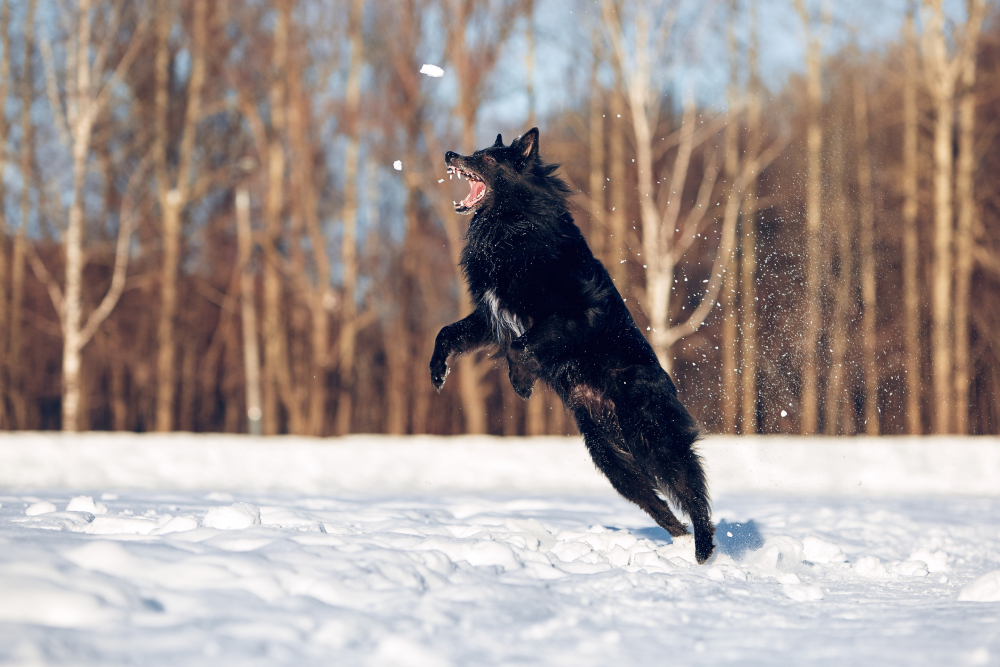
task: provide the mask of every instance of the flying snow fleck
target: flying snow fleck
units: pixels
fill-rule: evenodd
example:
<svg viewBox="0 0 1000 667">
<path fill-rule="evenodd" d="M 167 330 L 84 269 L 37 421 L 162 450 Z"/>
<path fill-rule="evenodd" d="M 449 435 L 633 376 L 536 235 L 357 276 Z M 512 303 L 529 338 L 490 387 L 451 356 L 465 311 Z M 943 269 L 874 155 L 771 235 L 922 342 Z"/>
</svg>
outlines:
<svg viewBox="0 0 1000 667">
<path fill-rule="evenodd" d="M 393 168 L 398 171 L 402 171 L 402 162 L 399 160 L 397 160 L 393 162 Z"/>
<path fill-rule="evenodd" d="M 429 64 L 423 64 L 420 70 L 420 73 L 425 74 L 431 77 L 442 77 L 444 73 L 443 69 L 435 65 Z"/>
<path fill-rule="evenodd" d="M 781 417 L 786 417 L 788 414 L 786 410 L 782 410 L 780 414 L 781 414 Z"/>
</svg>

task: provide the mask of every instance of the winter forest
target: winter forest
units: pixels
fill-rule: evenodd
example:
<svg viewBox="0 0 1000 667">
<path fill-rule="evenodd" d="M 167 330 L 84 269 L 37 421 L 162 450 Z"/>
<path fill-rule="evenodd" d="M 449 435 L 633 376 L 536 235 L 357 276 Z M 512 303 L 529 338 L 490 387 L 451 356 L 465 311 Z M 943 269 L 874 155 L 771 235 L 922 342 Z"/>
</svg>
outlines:
<svg viewBox="0 0 1000 667">
<path fill-rule="evenodd" d="M 852 3 L 770 0 L 632 2 L 597 0 L 0 0 L 0 429 L 248 432 L 335 435 L 355 432 L 525 435 L 573 433 L 576 428 L 552 392 L 539 391 L 526 403 L 511 390 L 503 362 L 485 354 L 461 360 L 440 396 L 432 389 L 427 368 L 436 332 L 472 308 L 456 261 L 467 221 L 451 208 L 466 185 L 447 180 L 444 151 L 469 152 L 539 125 L 543 159 L 561 164 L 577 221 L 693 413 L 709 432 L 832 434 L 998 433 L 1000 427 L 1000 30 L 995 5 L 984 0 Z"/>
</svg>

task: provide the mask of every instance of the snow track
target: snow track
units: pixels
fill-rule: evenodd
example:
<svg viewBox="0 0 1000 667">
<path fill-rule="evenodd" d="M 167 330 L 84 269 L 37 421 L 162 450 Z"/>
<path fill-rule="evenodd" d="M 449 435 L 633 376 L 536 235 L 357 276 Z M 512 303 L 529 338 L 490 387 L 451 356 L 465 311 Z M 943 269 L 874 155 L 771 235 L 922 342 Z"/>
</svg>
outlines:
<svg viewBox="0 0 1000 667">
<path fill-rule="evenodd" d="M 690 539 L 672 541 L 640 511 L 605 489 L 500 491 L 496 477 L 485 480 L 486 493 L 438 490 L 423 494 L 387 483 L 372 492 L 128 490 L 129 484 L 73 490 L 9 489 L 0 498 L 0 664 L 23 665 L 561 665 L 656 664 L 701 665 L 998 664 L 1000 649 L 1000 494 L 864 497 L 855 489 L 806 497 L 792 488 L 777 494 L 726 492 L 715 494 L 718 552 L 706 566 L 695 566 Z M 494 464 L 503 471 L 523 466 L 528 477 L 537 459 L 521 458 L 515 446 Z M 53 469 L 65 468 L 69 457 L 51 460 Z M 176 457 L 173 475 L 184 472 Z M 860 465 L 851 475 L 870 474 Z"/>
</svg>

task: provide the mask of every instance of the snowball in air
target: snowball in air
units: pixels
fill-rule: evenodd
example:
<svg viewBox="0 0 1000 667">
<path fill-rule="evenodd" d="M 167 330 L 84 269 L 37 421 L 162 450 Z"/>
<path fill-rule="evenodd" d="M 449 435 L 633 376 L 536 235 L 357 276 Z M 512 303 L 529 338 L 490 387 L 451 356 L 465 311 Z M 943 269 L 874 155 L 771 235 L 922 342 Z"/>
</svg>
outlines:
<svg viewBox="0 0 1000 667">
<path fill-rule="evenodd" d="M 402 162 L 399 160 L 397 160 L 393 162 L 393 168 L 398 171 L 402 170 Z"/>
<path fill-rule="evenodd" d="M 443 69 L 435 65 L 429 64 L 423 64 L 420 70 L 420 73 L 425 74 L 431 77 L 442 77 L 444 73 Z"/>
</svg>

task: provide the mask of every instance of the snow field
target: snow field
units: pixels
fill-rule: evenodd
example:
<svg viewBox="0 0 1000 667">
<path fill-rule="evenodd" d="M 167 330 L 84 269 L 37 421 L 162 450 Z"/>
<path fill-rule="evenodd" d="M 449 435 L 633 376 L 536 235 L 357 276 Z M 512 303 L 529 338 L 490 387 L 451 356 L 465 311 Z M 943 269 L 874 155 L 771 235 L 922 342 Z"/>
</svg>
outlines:
<svg viewBox="0 0 1000 667">
<path fill-rule="evenodd" d="M 301 494 L 484 493 L 607 493 L 608 481 L 595 469 L 579 437 L 504 438 L 485 436 L 440 437 L 426 436 L 399 437 L 364 435 L 325 439 L 301 437 L 250 438 L 236 435 L 93 433 L 68 435 L 50 432 L 0 434 L 0 489 L 117 489 L 285 492 Z M 713 495 L 762 493 L 772 495 L 899 497 L 934 495 L 1000 495 L 1000 437 L 838 438 L 708 436 L 699 445 Z"/>
<path fill-rule="evenodd" d="M 0 440 L 4 492 L 0 492 L 0 665 L 605 665 L 625 662 L 686 665 L 987 665 L 1000 663 L 1000 495 L 977 486 L 991 455 L 975 442 L 891 464 L 898 452 L 877 453 L 882 441 L 860 441 L 875 450 L 835 469 L 853 443 L 826 443 L 826 481 L 841 493 L 801 494 L 799 477 L 815 474 L 813 462 L 773 493 L 733 491 L 724 464 L 774 483 L 801 460 L 793 449 L 768 452 L 769 442 L 751 444 L 724 462 L 711 450 L 705 456 L 726 491 L 714 493 L 717 552 L 706 566 L 695 565 L 691 538 L 672 540 L 642 512 L 592 480 L 564 442 L 472 443 L 476 458 L 443 444 L 365 439 L 338 453 L 340 470 L 315 472 L 317 462 L 334 465 L 311 443 L 265 440 L 241 462 L 227 460 L 229 441 L 187 437 L 112 439 Z M 379 479 L 372 460 L 384 462 L 382 483 L 364 493 L 341 486 L 326 494 L 311 489 L 320 480 Z M 966 474 L 971 495 L 957 487 L 933 494 L 927 488 L 936 468 Z M 908 465 L 918 492 L 885 495 Z M 205 492 L 206 470 L 224 470 L 220 461 L 234 466 L 219 478 L 229 489 Z M 53 454 L 47 470 L 32 468 L 29 441 Z M 11 483 L 10 460 L 19 457 L 34 489 Z M 84 487 L 79 482 L 118 474 L 119 484 Z M 475 486 L 478 481 L 488 491 L 448 490 L 446 484 Z M 64 482 L 44 491 L 43 475 Z M 173 475 L 175 490 L 156 488 Z M 533 493 L 520 488 L 526 478 L 537 487 Z M 880 462 L 881 472 L 869 470 L 868 460 Z M 238 479 L 250 489 L 232 489 Z"/>
</svg>

